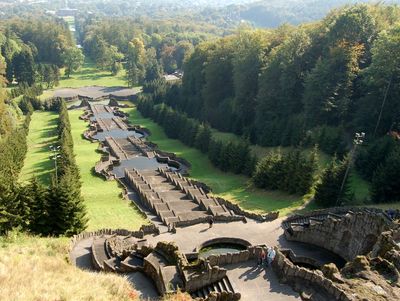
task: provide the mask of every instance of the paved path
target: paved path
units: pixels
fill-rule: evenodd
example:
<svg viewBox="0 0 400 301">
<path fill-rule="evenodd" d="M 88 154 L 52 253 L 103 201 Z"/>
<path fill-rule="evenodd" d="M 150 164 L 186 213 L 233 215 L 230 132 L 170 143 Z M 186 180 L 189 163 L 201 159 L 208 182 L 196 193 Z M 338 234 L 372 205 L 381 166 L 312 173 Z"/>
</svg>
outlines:
<svg viewBox="0 0 400 301">
<path fill-rule="evenodd" d="M 236 290 L 241 293 L 241 300 L 248 301 L 284 301 L 301 300 L 297 293 L 292 290 L 289 286 L 279 283 L 278 279 L 272 269 L 266 269 L 257 266 L 255 261 L 248 261 L 248 262 L 230 265 L 223 267 L 229 270 L 227 274 L 231 282 L 235 287 Z"/>
<path fill-rule="evenodd" d="M 121 97 L 125 96 L 129 96 L 136 95 L 139 90 L 136 88 L 114 87 L 88 86 L 87 87 L 73 88 L 64 88 L 58 89 L 54 91 L 54 97 L 74 97 L 79 95 L 88 97 L 93 98 L 97 98 L 110 95 L 121 96 Z"/>
</svg>

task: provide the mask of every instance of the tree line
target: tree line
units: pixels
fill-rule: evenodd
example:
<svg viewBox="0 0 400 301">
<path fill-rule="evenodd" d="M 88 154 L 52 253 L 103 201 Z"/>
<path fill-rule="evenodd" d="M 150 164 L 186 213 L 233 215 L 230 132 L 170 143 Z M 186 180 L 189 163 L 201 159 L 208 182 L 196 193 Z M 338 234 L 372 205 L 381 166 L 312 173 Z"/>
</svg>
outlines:
<svg viewBox="0 0 400 301">
<path fill-rule="evenodd" d="M 85 230 L 87 221 L 85 209 L 80 191 L 81 186 L 80 182 L 79 171 L 74 159 L 72 138 L 70 132 L 70 126 L 66 106 L 63 102 L 58 105 L 60 118 L 58 128 L 59 158 L 51 157 L 57 161 L 58 176 L 52 175 L 51 184 L 46 186 L 34 177 L 27 184 L 18 182 L 19 174 L 22 168 L 27 150 L 27 136 L 33 108 L 32 103 L 25 117 L 23 125 L 15 129 L 0 141 L 0 148 L 2 155 L 0 159 L 0 196 L 0 233 L 5 234 L 14 228 L 40 235 L 72 235 Z"/>
</svg>

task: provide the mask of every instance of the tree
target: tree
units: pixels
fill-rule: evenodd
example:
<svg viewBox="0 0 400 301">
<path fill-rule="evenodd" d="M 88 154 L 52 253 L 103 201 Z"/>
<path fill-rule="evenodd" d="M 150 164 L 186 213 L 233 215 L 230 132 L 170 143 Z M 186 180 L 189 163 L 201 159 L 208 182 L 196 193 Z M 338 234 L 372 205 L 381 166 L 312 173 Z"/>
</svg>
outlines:
<svg viewBox="0 0 400 301">
<path fill-rule="evenodd" d="M 340 191 L 344 178 L 348 162 L 348 158 L 339 162 L 337 161 L 336 156 L 328 166 L 323 173 L 320 183 L 316 184 L 314 199 L 316 204 L 325 207 L 331 207 L 340 205 L 348 203 L 351 199 L 351 195 L 349 185 L 349 177 L 346 178 L 341 194 Z"/>
<path fill-rule="evenodd" d="M 396 202 L 400 201 L 400 148 L 398 145 L 395 150 L 391 152 L 386 161 L 379 166 L 375 172 L 372 179 L 371 188 L 371 198 L 373 202 L 379 203 L 392 202 Z"/>
<path fill-rule="evenodd" d="M 49 214 L 48 195 L 49 193 L 45 186 L 39 182 L 37 178 L 32 178 L 27 188 L 29 193 L 32 197 L 33 200 L 31 206 L 30 204 L 29 229 L 34 234 L 48 235 L 52 232 L 50 227 L 52 218 Z"/>
<path fill-rule="evenodd" d="M 80 191 L 80 185 L 77 186 L 76 175 L 67 169 L 63 176 L 60 177 L 57 184 L 54 180 L 50 189 L 49 198 L 49 214 L 51 217 L 51 230 L 54 235 L 64 235 L 69 236 L 80 233 L 85 229 L 87 224 L 86 211 Z"/>
<path fill-rule="evenodd" d="M 353 89 L 354 81 L 360 71 L 359 64 L 359 60 L 364 51 L 363 47 L 359 45 L 352 46 L 344 41 L 330 48 L 329 55 L 324 59 L 320 59 L 308 76 L 305 81 L 305 89 L 303 97 L 307 122 L 309 127 L 325 124 L 336 126 L 347 120 L 352 103 L 351 97 Z"/>
<path fill-rule="evenodd" d="M 82 52 L 79 48 L 73 47 L 72 47 L 65 49 L 65 50 L 62 56 L 63 60 L 63 64 L 64 64 L 66 68 L 65 71 L 65 75 L 69 78 L 71 73 L 77 71 L 82 65 L 84 61 L 84 56 Z"/>
<path fill-rule="evenodd" d="M 157 59 L 156 49 L 152 48 L 148 48 L 146 52 L 146 68 L 144 81 L 150 81 L 159 80 L 162 76 L 163 73 L 162 68 Z"/>
<path fill-rule="evenodd" d="M 35 65 L 34 56 L 31 48 L 24 45 L 22 49 L 18 54 L 14 56 L 12 64 L 14 68 L 14 73 L 16 80 L 20 83 L 25 83 L 30 86 L 34 84 L 36 79 Z"/>
<path fill-rule="evenodd" d="M 193 52 L 194 48 L 192 44 L 192 43 L 185 41 L 182 41 L 178 42 L 175 49 L 174 56 L 176 62 L 177 68 L 182 70 L 183 67 L 187 60 Z"/>
<path fill-rule="evenodd" d="M 0 53 L 0 140 L 7 134 L 11 132 L 13 126 L 12 119 L 10 115 L 6 104 L 5 103 L 6 95 L 6 91 L 4 88 L 6 81 L 5 76 L 4 78 L 5 72 L 5 62 L 3 58 Z"/>
<path fill-rule="evenodd" d="M 363 81 L 365 89 L 365 94 L 360 101 L 360 109 L 357 113 L 357 124 L 368 132 L 373 136 L 381 135 L 385 134 L 392 129 L 397 118 L 399 118 L 398 109 L 400 105 L 400 96 L 399 92 L 400 82 L 400 25 L 396 25 L 391 29 L 387 31 L 382 31 L 373 46 L 372 51 L 372 61 L 369 67 L 364 70 L 363 75 Z"/>
<path fill-rule="evenodd" d="M 212 135 L 211 129 L 207 124 L 203 124 L 199 126 L 198 131 L 196 134 L 195 139 L 194 146 L 202 152 L 206 154 L 209 148 L 210 142 Z"/>
<path fill-rule="evenodd" d="M 249 127 L 253 122 L 254 118 L 257 92 L 258 92 L 258 78 L 261 67 L 264 38 L 260 31 L 253 32 L 245 31 L 240 31 L 237 36 L 236 42 L 236 47 L 233 59 L 233 76 L 235 95 L 233 104 L 235 115 L 238 115 L 238 123 L 235 127 L 234 131 L 240 134 L 244 131 L 244 127 Z"/>
<path fill-rule="evenodd" d="M 128 45 L 128 51 L 126 57 L 127 61 L 126 65 L 127 73 L 127 81 L 129 86 L 132 87 L 138 85 L 142 83 L 145 77 L 146 70 L 145 69 L 146 59 L 146 55 L 145 48 L 143 42 L 139 39 L 135 37 Z"/>
<path fill-rule="evenodd" d="M 303 83 L 306 72 L 310 67 L 309 65 L 310 61 L 307 56 L 311 46 L 311 37 L 303 28 L 294 31 L 281 43 L 272 49 L 266 60 L 266 65 L 261 74 L 259 80 L 259 88 L 257 96 L 257 102 L 255 122 L 257 142 L 263 145 L 273 146 L 282 144 L 282 133 L 286 131 L 290 132 L 295 129 L 287 129 L 289 125 L 298 126 L 295 122 L 290 122 L 291 118 L 295 119 L 298 113 L 303 110 L 303 105 L 298 95 L 302 95 L 304 87 Z"/>
</svg>

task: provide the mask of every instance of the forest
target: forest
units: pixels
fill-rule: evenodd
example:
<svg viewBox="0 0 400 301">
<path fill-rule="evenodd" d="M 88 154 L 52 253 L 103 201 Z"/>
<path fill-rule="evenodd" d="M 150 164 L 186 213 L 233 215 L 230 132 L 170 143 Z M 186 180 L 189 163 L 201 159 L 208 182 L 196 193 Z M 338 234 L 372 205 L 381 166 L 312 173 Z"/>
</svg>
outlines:
<svg viewBox="0 0 400 301">
<path fill-rule="evenodd" d="M 331 166 L 329 171 L 334 172 L 340 183 L 344 173 L 342 166 L 346 166 L 353 147 L 353 137 L 356 132 L 365 133 L 366 137 L 355 156 L 355 165 L 364 178 L 372 183 L 371 199 L 379 203 L 399 200 L 398 177 L 389 171 L 399 166 L 398 158 L 400 121 L 398 96 L 399 74 L 399 9 L 395 6 L 358 5 L 333 11 L 320 22 L 297 26 L 284 25 L 274 30 L 254 30 L 241 27 L 235 34 L 213 41 L 207 41 L 197 46 L 185 64 L 182 84 L 167 86 L 161 82 L 154 82 L 149 92 L 142 97 L 142 111 L 156 120 L 163 119 L 156 109 L 159 103 L 165 103 L 174 111 L 224 132 L 230 132 L 240 136 L 248 143 L 264 146 L 317 147 L 326 153 L 337 157 L 337 166 Z"/>
</svg>

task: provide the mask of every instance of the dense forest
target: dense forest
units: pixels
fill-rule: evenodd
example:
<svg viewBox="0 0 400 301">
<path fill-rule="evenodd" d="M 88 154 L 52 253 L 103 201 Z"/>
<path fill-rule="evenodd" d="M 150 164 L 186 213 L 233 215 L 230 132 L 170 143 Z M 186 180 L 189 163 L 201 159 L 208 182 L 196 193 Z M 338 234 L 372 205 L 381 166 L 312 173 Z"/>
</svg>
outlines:
<svg viewBox="0 0 400 301">
<path fill-rule="evenodd" d="M 157 120 L 160 114 L 152 113 L 151 106 L 164 102 L 174 110 L 193 119 L 222 131 L 235 133 L 251 143 L 266 146 L 278 146 L 311 147 L 317 144 L 321 150 L 342 160 L 351 149 L 354 132 L 366 132 L 365 144 L 357 153 L 356 166 L 364 177 L 373 183 L 372 199 L 379 202 L 399 200 L 398 177 L 382 180 L 383 169 L 398 164 L 398 138 L 400 129 L 399 100 L 398 94 L 399 76 L 399 9 L 394 6 L 376 6 L 358 5 L 333 11 L 321 21 L 296 27 L 286 25 L 274 30 L 250 30 L 241 27 L 236 34 L 198 45 L 184 66 L 184 75 L 182 85 L 165 88 L 164 83 L 155 83 L 150 93 L 142 97 L 142 108 Z M 339 174 L 340 168 L 332 167 Z M 385 160 L 389 154 L 390 164 Z"/>
</svg>

